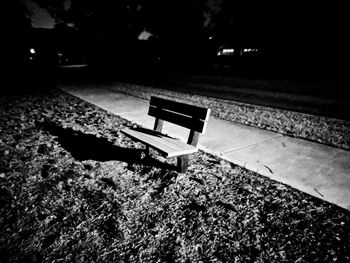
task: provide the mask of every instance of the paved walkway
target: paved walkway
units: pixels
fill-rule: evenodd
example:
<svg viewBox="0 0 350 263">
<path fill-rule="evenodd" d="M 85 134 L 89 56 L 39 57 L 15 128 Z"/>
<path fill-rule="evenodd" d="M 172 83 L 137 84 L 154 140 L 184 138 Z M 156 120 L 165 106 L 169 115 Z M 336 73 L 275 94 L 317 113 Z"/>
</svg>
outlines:
<svg viewBox="0 0 350 263">
<path fill-rule="evenodd" d="M 217 119 L 211 118 L 208 124 L 206 134 L 200 136 L 199 148 L 205 151 L 219 156 L 224 159 L 277 181 L 284 183 L 304 192 L 350 210 L 350 152 L 332 147 L 299 139 L 288 137 L 274 132 Z M 61 87 L 62 90 L 120 116 L 148 128 L 153 128 L 154 118 L 147 115 L 149 102 L 132 96 L 125 95 L 109 89 L 97 88 L 83 88 Z M 168 123 L 164 123 L 164 132 L 172 136 L 187 141 L 188 130 Z"/>
</svg>

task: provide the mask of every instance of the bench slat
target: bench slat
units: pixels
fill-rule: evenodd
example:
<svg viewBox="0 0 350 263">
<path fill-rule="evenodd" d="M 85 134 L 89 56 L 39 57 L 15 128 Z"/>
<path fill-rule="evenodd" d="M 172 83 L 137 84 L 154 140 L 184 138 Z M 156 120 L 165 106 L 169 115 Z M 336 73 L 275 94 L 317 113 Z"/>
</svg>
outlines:
<svg viewBox="0 0 350 263">
<path fill-rule="evenodd" d="M 154 107 L 158 107 L 185 115 L 190 116 L 195 119 L 199 119 L 204 121 L 208 121 L 210 113 L 210 109 L 205 108 L 187 104 L 174 101 L 171 101 L 164 99 L 152 96 L 150 101 L 150 105 Z"/>
<path fill-rule="evenodd" d="M 187 128 L 193 130 L 194 130 L 200 133 L 204 133 L 205 132 L 206 122 L 203 121 L 198 119 L 193 119 L 190 117 L 182 115 L 180 115 L 176 113 L 162 109 L 153 107 L 149 107 L 148 115 L 167 121 Z"/>
<path fill-rule="evenodd" d="M 120 131 L 128 136 L 145 144 L 160 151 L 161 153 L 167 157 L 173 157 L 197 152 L 198 150 L 197 148 L 182 142 L 176 139 L 168 137 L 159 133 L 155 134 L 142 132 L 130 129 L 125 129 Z"/>
</svg>

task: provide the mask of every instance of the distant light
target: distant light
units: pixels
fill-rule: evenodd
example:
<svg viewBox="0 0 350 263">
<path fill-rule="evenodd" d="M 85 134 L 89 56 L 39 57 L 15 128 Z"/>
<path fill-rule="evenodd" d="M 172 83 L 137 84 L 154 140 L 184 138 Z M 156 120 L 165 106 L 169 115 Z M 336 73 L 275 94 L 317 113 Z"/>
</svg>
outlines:
<svg viewBox="0 0 350 263">
<path fill-rule="evenodd" d="M 223 49 L 223 53 L 233 53 L 234 51 L 234 49 Z"/>
<path fill-rule="evenodd" d="M 36 53 L 34 48 L 31 48 L 30 51 L 31 54 L 35 54 Z"/>
<path fill-rule="evenodd" d="M 250 49 L 245 49 L 242 51 L 247 52 L 257 52 L 258 50 L 259 49 L 254 49 L 248 48 Z"/>
<path fill-rule="evenodd" d="M 217 56 L 228 55 L 234 55 L 234 51 L 236 51 L 232 48 L 223 48 L 223 49 L 218 51 L 217 54 Z"/>
<path fill-rule="evenodd" d="M 214 38 L 211 36 L 208 38 L 211 40 Z"/>
</svg>

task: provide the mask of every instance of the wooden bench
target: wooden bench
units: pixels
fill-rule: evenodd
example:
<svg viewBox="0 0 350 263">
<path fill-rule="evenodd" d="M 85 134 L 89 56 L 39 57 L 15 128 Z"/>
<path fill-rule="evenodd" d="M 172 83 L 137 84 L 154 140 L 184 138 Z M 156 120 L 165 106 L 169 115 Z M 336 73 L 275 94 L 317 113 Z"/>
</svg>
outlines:
<svg viewBox="0 0 350 263">
<path fill-rule="evenodd" d="M 165 157 L 178 157 L 177 167 L 179 172 L 183 173 L 187 171 L 189 160 L 189 155 L 198 151 L 197 144 L 198 144 L 199 134 L 205 132 L 210 113 L 210 109 L 195 106 L 151 96 L 150 105 L 148 115 L 155 117 L 154 130 L 144 128 L 132 129 L 124 129 L 121 132 L 129 137 L 146 145 L 147 153 L 148 155 L 149 147 L 156 149 Z M 168 136 L 162 133 L 163 121 L 166 121 L 189 129 L 190 130 L 187 143 L 181 141 Z"/>
</svg>

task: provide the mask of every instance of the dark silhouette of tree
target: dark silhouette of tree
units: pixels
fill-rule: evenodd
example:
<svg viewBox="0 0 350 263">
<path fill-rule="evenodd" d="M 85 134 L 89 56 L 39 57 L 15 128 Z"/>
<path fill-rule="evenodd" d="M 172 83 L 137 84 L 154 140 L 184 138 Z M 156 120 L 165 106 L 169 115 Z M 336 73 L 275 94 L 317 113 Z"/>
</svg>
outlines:
<svg viewBox="0 0 350 263">
<path fill-rule="evenodd" d="M 336 56 L 337 51 L 344 42 L 341 36 L 344 35 L 344 28 L 346 23 L 341 21 L 345 14 L 340 10 L 345 8 L 336 3 L 296 1 L 290 2 L 281 1 L 268 4 L 265 0 L 260 3 L 252 2 L 239 3 L 231 0 L 223 0 L 219 11 L 213 14 L 208 27 L 210 31 L 220 45 L 227 44 L 240 47 L 259 47 L 264 49 L 268 64 L 278 70 L 285 69 L 285 71 L 294 72 L 303 71 L 305 75 L 310 74 L 322 74 L 335 70 L 331 68 L 336 64 Z"/>
<path fill-rule="evenodd" d="M 284 31 L 282 24 L 284 22 L 280 21 L 279 17 L 284 15 L 278 12 L 284 12 L 276 10 L 277 6 L 270 6 L 266 3 L 253 2 L 245 3 L 247 2 L 242 3 L 228 0 L 223 0 L 219 9 L 211 14 L 211 18 L 208 27 L 209 30 L 221 44 L 234 44 L 240 46 L 262 46 L 271 43 L 277 39 L 277 35 L 281 35 Z"/>
<path fill-rule="evenodd" d="M 168 60 L 172 62 L 176 60 L 182 61 L 186 61 L 198 59 L 202 50 L 200 49 L 206 45 L 208 38 L 206 30 L 204 26 L 205 18 L 204 14 L 207 9 L 206 1 L 192 0 L 164 1 L 158 0 L 156 1 L 143 1 L 145 5 L 142 11 L 142 22 L 149 30 L 158 36 L 161 43 L 160 48 L 161 46 L 162 59 Z"/>
<path fill-rule="evenodd" d="M 7 63 L 14 64 L 19 63 L 23 63 L 24 57 L 24 49 L 26 40 L 31 29 L 31 25 L 30 14 L 28 10 L 21 0 L 7 0 L 3 3 L 4 7 L 3 17 L 5 24 L 3 25 L 2 36 L 2 43 L 5 49 L 2 59 Z"/>
<path fill-rule="evenodd" d="M 95 1 L 89 0 L 72 0 L 69 10 L 65 10 L 61 2 L 57 0 L 43 1 L 45 0 L 34 0 L 39 4 L 48 10 L 58 23 L 63 23 L 72 25 L 79 31 L 84 47 L 91 55 L 96 54 L 104 60 L 114 60 L 117 58 L 122 61 L 133 61 L 132 57 L 137 57 L 137 39 L 140 33 L 146 29 L 157 36 L 158 41 L 151 41 L 162 49 L 163 57 L 167 57 L 172 59 L 189 57 L 197 51 L 203 44 L 205 32 L 204 31 L 204 13 L 206 6 L 206 1 L 194 0 L 163 1 L 127 0 L 112 1 L 104 0 Z"/>
<path fill-rule="evenodd" d="M 116 58 L 120 61 L 124 61 L 133 53 L 127 52 L 133 49 L 139 33 L 143 30 L 143 26 L 138 23 L 138 15 L 139 7 L 136 1 L 109 1 L 103 0 L 99 1 L 83 0 L 72 0 L 71 7 L 67 10 L 66 23 L 72 24 L 78 30 L 82 45 L 91 58 L 113 63 Z"/>
</svg>

